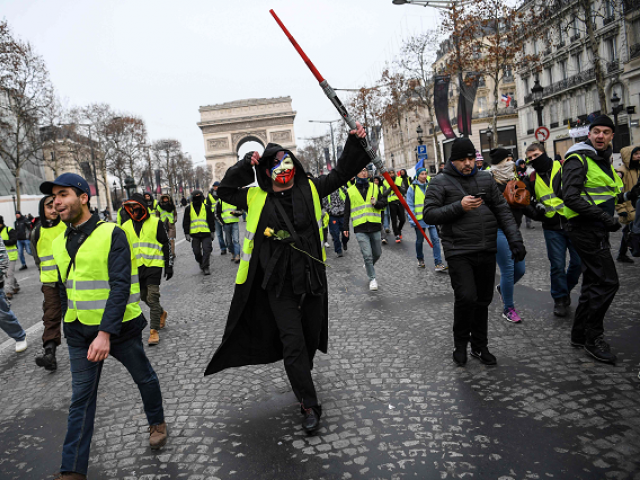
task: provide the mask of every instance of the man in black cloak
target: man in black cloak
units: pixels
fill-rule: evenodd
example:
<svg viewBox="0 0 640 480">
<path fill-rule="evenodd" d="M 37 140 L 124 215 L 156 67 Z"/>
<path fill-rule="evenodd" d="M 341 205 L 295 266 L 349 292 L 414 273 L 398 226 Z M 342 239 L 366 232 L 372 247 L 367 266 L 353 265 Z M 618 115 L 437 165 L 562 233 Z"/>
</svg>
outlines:
<svg viewBox="0 0 640 480">
<path fill-rule="evenodd" d="M 327 353 L 328 331 L 328 294 L 322 231 L 321 199 L 344 185 L 371 161 L 358 139 L 366 136 L 363 126 L 357 123 L 357 129 L 351 131 L 337 165 L 329 174 L 309 179 L 300 163 L 291 152 L 276 144 L 268 144 L 261 158 L 257 152 L 250 152 L 227 171 L 218 189 L 218 195 L 225 202 L 247 211 L 247 232 L 244 238 L 235 289 L 222 341 L 204 373 L 209 375 L 230 367 L 271 363 L 283 359 L 286 373 L 303 412 L 303 427 L 309 434 L 318 429 L 321 411 L 311 373 L 316 349 Z M 258 187 L 242 188 L 254 181 L 254 165 Z"/>
</svg>

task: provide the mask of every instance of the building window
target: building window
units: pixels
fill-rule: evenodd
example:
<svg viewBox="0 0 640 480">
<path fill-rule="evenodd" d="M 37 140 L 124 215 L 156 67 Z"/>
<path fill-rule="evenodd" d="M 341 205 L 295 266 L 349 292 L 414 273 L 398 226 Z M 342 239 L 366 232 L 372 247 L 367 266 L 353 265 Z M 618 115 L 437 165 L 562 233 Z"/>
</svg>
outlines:
<svg viewBox="0 0 640 480">
<path fill-rule="evenodd" d="M 559 22 L 558 27 L 558 40 L 560 44 L 563 44 L 564 40 L 564 32 L 562 22 Z"/>
<path fill-rule="evenodd" d="M 558 113 L 557 104 L 553 102 L 550 106 L 549 112 L 550 118 L 550 123 L 558 123 Z"/>
<path fill-rule="evenodd" d="M 549 68 L 547 69 L 546 70 L 547 83 L 549 86 L 553 84 L 553 70 L 552 68 Z"/>
<path fill-rule="evenodd" d="M 570 99 L 566 98 L 568 99 L 563 100 L 563 120 L 570 119 L 571 117 L 571 110 Z"/>
<path fill-rule="evenodd" d="M 598 92 L 597 89 L 594 89 L 592 93 L 593 105 L 593 112 L 598 111 L 601 109 Z"/>
<path fill-rule="evenodd" d="M 567 72 L 567 64 L 566 60 L 563 60 L 559 62 L 560 76 L 561 80 L 566 80 L 568 75 Z"/>
<path fill-rule="evenodd" d="M 606 46 L 608 57 L 611 62 L 617 61 L 618 58 L 617 53 L 617 46 L 616 37 L 611 37 L 606 40 Z"/>
<path fill-rule="evenodd" d="M 578 20 L 577 16 L 578 15 L 574 16 L 571 24 L 572 32 L 572 36 L 575 37 L 579 37 L 580 32 L 579 31 L 578 24 Z"/>
<path fill-rule="evenodd" d="M 531 130 L 535 128 L 534 122 L 533 109 L 529 108 L 526 114 L 526 126 L 527 130 Z"/>
<path fill-rule="evenodd" d="M 487 101 L 486 97 L 482 96 L 483 97 L 478 97 L 478 112 L 482 114 L 483 113 L 486 111 L 487 105 Z"/>
<path fill-rule="evenodd" d="M 525 95 L 528 95 L 530 93 L 529 84 L 529 77 L 525 77 L 524 79 L 523 77 L 523 90 L 524 88 Z"/>
<path fill-rule="evenodd" d="M 578 116 L 582 115 L 586 115 L 587 111 L 585 94 L 581 92 L 581 94 L 575 96 L 576 101 L 577 113 Z"/>
<path fill-rule="evenodd" d="M 605 10 L 605 18 L 610 18 L 614 17 L 614 6 L 612 1 L 610 0 L 605 0 L 604 4 Z"/>
<path fill-rule="evenodd" d="M 576 73 L 580 73 L 582 70 L 581 55 L 582 54 L 578 53 L 574 55 L 573 56 L 573 60 L 574 68 Z"/>
</svg>

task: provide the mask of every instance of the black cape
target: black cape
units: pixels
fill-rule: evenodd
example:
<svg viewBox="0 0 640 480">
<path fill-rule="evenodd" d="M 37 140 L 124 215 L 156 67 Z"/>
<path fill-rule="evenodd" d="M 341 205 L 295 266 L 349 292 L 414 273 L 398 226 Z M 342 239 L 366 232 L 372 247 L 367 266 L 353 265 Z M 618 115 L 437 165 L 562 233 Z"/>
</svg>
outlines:
<svg viewBox="0 0 640 480">
<path fill-rule="evenodd" d="M 262 288 L 263 274 L 258 253 L 265 238 L 262 232 L 268 227 L 264 212 L 271 207 L 272 197 L 268 195 L 256 231 L 253 254 L 249 264 L 248 277 L 244 284 L 236 284 L 222 341 L 205 371 L 206 376 L 231 367 L 272 363 L 283 359 L 283 349 L 274 315 L 278 313 L 271 310 L 266 291 Z M 350 135 L 337 165 L 329 174 L 312 179 L 321 200 L 345 184 L 367 165 L 370 160 L 366 152 L 355 135 Z M 242 159 L 227 171 L 218 189 L 218 195 L 222 200 L 239 208 L 248 210 L 246 186 L 254 181 L 254 170 Z M 269 143 L 256 169 L 256 177 L 259 187 L 272 194 L 271 178 L 266 174 L 267 162 L 279 151 L 285 150 L 292 155 L 296 168 L 294 189 L 300 189 L 308 215 L 315 219 L 311 187 L 301 164 L 292 153 L 278 145 Z M 318 349 L 326 354 L 328 343 L 328 299 L 326 274 L 323 266 L 319 270 L 324 289 L 322 308 L 305 317 L 304 322 L 317 322 L 321 324 Z M 321 258 L 322 245 L 317 231 L 314 245 L 317 251 L 309 252 L 317 258 Z"/>
</svg>

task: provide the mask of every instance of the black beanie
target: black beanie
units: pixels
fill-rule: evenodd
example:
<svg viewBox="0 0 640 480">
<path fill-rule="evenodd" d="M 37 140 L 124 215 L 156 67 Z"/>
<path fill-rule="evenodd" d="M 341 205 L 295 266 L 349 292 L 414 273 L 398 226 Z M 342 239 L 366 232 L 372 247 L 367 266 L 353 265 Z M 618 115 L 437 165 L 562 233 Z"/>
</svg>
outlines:
<svg viewBox="0 0 640 480">
<path fill-rule="evenodd" d="M 510 151 L 506 149 L 502 148 L 495 148 L 490 150 L 490 157 L 492 165 L 496 165 L 500 163 L 508 157 L 512 155 Z"/>
<path fill-rule="evenodd" d="M 469 138 L 463 137 L 458 137 L 453 142 L 450 156 L 449 161 L 461 160 L 467 158 L 476 158 L 476 151 L 475 147 Z"/>
<path fill-rule="evenodd" d="M 599 115 L 589 126 L 589 131 L 596 126 L 602 126 L 611 128 L 614 133 L 615 131 L 615 126 L 612 120 L 606 115 Z"/>
</svg>

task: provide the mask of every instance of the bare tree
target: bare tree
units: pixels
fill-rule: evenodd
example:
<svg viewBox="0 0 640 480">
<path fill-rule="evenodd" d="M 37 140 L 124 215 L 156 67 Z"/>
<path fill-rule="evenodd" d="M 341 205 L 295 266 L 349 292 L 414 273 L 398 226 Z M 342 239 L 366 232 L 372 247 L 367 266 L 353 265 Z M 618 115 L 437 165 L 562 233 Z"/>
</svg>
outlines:
<svg viewBox="0 0 640 480">
<path fill-rule="evenodd" d="M 195 173 L 196 177 L 199 181 L 200 188 L 205 192 L 205 196 L 211 185 L 213 181 L 213 167 L 209 164 L 204 165 L 198 165 L 195 169 Z"/>
<path fill-rule="evenodd" d="M 105 135 L 108 140 L 109 147 L 108 168 L 113 172 L 117 172 L 121 175 L 123 174 L 132 178 L 139 184 L 141 180 L 144 168 L 147 139 L 146 126 L 141 118 L 134 116 L 116 116 L 111 118 L 106 127 Z"/>
<path fill-rule="evenodd" d="M 393 71 L 389 68 L 386 68 L 381 75 L 380 83 L 384 100 L 382 106 L 382 111 L 380 117 L 382 123 L 392 127 L 396 125 L 399 129 L 401 147 L 405 143 L 403 134 L 402 121 L 403 114 L 415 108 L 417 104 L 414 95 L 412 94 L 409 81 L 402 71 Z M 401 149 L 403 157 L 402 162 L 404 165 L 407 160 L 404 149 Z M 393 164 L 391 168 L 396 168 Z"/>
<path fill-rule="evenodd" d="M 0 21 L 0 153 L 15 177 L 17 208 L 21 207 L 21 191 L 20 172 L 27 162 L 37 163 L 41 154 L 42 139 L 39 129 L 46 110 L 54 100 L 55 95 L 44 60 L 35 52 L 30 44 L 14 37 L 6 21 Z"/>
<path fill-rule="evenodd" d="M 173 139 L 162 139 L 154 141 L 151 147 L 156 166 L 161 170 L 163 178 L 166 178 L 171 194 L 174 194 L 177 188 L 178 181 L 180 157 L 182 156 L 182 147 L 180 141 Z"/>
</svg>

